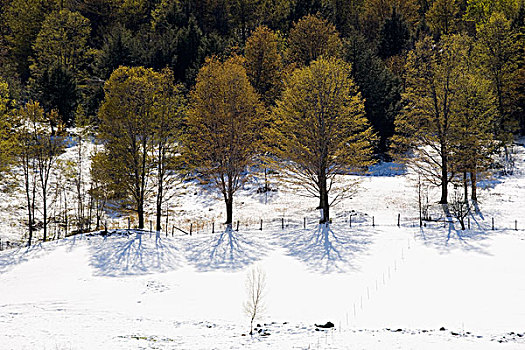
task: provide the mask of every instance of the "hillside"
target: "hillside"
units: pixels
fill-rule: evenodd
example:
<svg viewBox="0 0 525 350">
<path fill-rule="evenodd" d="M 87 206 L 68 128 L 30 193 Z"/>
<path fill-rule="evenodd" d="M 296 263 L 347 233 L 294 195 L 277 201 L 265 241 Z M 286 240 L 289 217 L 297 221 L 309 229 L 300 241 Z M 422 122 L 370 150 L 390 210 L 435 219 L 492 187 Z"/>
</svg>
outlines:
<svg viewBox="0 0 525 350">
<path fill-rule="evenodd" d="M 416 192 L 411 174 L 384 165 L 374 168 L 371 176 L 346 176 L 345 183 L 359 181 L 356 193 L 335 207 L 334 223 L 328 227 L 315 225 L 315 201 L 273 179 L 277 192 L 271 192 L 266 205 L 264 194 L 256 194 L 257 178 L 248 183 L 236 200 L 236 216 L 241 222 L 239 231 L 228 232 L 218 229 L 224 206 L 214 193 L 192 182 L 186 184 L 171 205 L 179 227 L 204 219 L 218 223 L 212 235 L 209 225 L 190 236 L 175 230 L 174 236 L 144 231 L 111 230 L 108 236 L 92 233 L 0 252 L 0 343 L 3 349 L 242 349 L 351 349 L 355 348 L 378 349 L 517 349 L 525 346 L 525 256 L 524 205 L 525 147 L 515 146 L 516 169 L 513 175 L 496 177 L 481 190 L 479 212 L 471 216 L 472 229 L 462 232 L 453 223 L 433 222 L 421 229 L 417 225 Z M 257 321 L 269 336 L 244 336 L 250 329 L 242 308 L 246 295 L 245 282 L 247 271 L 258 265 L 267 275 L 266 313 Z M 335 323 L 335 329 L 318 331 L 314 325 L 328 321 Z M 439 216 L 439 207 L 433 205 L 433 215 Z M 347 216 L 353 209 L 352 228 Z M 401 215 L 401 226 L 397 226 L 397 213 Z M 263 230 L 258 230 L 261 217 L 264 223 Z M 495 220 L 495 230 L 491 230 L 492 216 Z M 514 230 L 514 220 L 518 220 L 518 230 Z M 4 237 L 10 234 L 2 227 Z M 307 229 L 302 227 L 307 216 Z"/>
</svg>

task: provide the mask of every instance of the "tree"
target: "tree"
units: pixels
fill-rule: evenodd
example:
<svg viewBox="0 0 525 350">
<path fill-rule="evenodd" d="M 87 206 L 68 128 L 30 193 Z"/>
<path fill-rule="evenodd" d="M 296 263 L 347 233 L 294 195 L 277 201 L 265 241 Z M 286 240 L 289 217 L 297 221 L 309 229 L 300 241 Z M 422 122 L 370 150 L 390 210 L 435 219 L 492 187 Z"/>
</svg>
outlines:
<svg viewBox="0 0 525 350">
<path fill-rule="evenodd" d="M 264 311 L 265 307 L 264 303 L 264 299 L 266 291 L 266 275 L 264 271 L 259 267 L 258 268 L 254 268 L 250 271 L 248 273 L 246 280 L 246 287 L 248 296 L 248 300 L 244 304 L 244 309 L 245 313 L 250 319 L 250 335 L 254 334 L 253 333 L 253 323 L 255 319 L 261 316 Z"/>
<path fill-rule="evenodd" d="M 459 73 L 458 64 L 462 59 L 462 46 L 452 38 L 444 38 L 441 45 L 437 45 L 428 37 L 416 44 L 416 48 L 408 54 L 406 90 L 403 96 L 403 103 L 405 107 L 395 122 L 396 128 L 396 134 L 393 138 L 393 145 L 398 154 L 402 154 L 411 148 L 413 152 L 412 164 L 418 167 L 425 174 L 425 179 L 436 185 L 441 186 L 441 196 L 440 203 L 446 204 L 448 195 L 448 184 L 452 177 L 450 165 L 451 147 L 454 137 L 454 128 L 452 107 L 457 97 Z"/>
<path fill-rule="evenodd" d="M 230 0 L 228 5 L 232 23 L 238 32 L 239 31 L 241 45 L 245 43 L 251 31 L 257 26 L 258 16 L 257 10 L 261 5 L 262 0 Z"/>
<path fill-rule="evenodd" d="M 31 245 L 32 236 L 34 231 L 35 217 L 35 208 L 37 185 L 39 189 L 42 202 L 43 232 L 43 241 L 47 240 L 48 210 L 48 198 L 51 191 L 50 178 L 53 170 L 55 169 L 58 157 L 63 153 L 65 146 L 64 140 L 62 136 L 58 114 L 54 110 L 49 113 L 45 113 L 42 107 L 36 102 L 29 102 L 19 110 L 20 124 L 21 125 L 18 129 L 17 140 L 19 146 L 17 153 L 23 171 L 28 213 L 29 239 L 28 245 Z M 54 129 L 53 125 L 59 125 L 58 129 Z"/>
<path fill-rule="evenodd" d="M 315 60 L 320 57 L 340 57 L 342 50 L 342 42 L 334 25 L 319 17 L 312 15 L 307 15 L 299 20 L 290 31 L 288 41 L 288 49 L 286 53 L 286 58 L 289 63 L 296 63 L 300 66 L 304 66 L 309 65 L 311 61 Z"/>
<path fill-rule="evenodd" d="M 205 64 L 198 73 L 196 85 L 190 95 L 190 107 L 186 121 L 187 127 L 187 136 L 185 140 L 186 159 L 202 177 L 212 182 L 222 194 L 226 205 L 226 224 L 231 227 L 233 216 L 233 197 L 244 181 L 246 168 L 253 163 L 253 159 L 259 150 L 261 145 L 260 137 L 262 121 L 261 104 L 254 89 L 250 84 L 244 68 L 238 57 L 232 57 L 221 63 L 217 58 L 208 59 Z"/>
<path fill-rule="evenodd" d="M 12 103 L 9 94 L 8 84 L 0 78 L 0 179 L 3 172 L 9 169 L 13 162 L 13 153 L 15 145 L 15 139 L 13 133 L 13 125 L 10 114 L 12 107 Z"/>
<path fill-rule="evenodd" d="M 63 66 L 59 64 L 52 64 L 44 70 L 41 76 L 37 77 L 36 85 L 34 94 L 40 102 L 45 111 L 56 110 L 61 117 L 63 123 L 71 127 L 74 120 L 75 111 L 77 107 L 80 97 L 80 93 L 77 84 L 77 80 L 73 74 Z"/>
<path fill-rule="evenodd" d="M 25 82 L 29 76 L 29 57 L 33 55 L 32 44 L 39 32 L 43 21 L 46 15 L 50 12 L 53 7 L 53 0 L 12 0 L 6 8 L 5 19 L 8 29 L 7 41 L 10 49 L 13 60 L 16 63 L 18 72 Z"/>
<path fill-rule="evenodd" d="M 430 9 L 426 14 L 426 19 L 429 26 L 434 35 L 438 37 L 441 35 L 447 35 L 452 33 L 455 31 L 460 20 L 459 15 L 459 2 L 456 0 L 435 0 Z"/>
<path fill-rule="evenodd" d="M 294 3 L 290 0 L 261 0 L 258 10 L 259 25 L 264 25 L 274 30 L 278 30 L 283 32 L 288 30 L 290 26 L 289 20 L 292 10 Z"/>
<path fill-rule="evenodd" d="M 33 45 L 34 55 L 30 68 L 32 77 L 31 85 L 34 91 L 34 97 L 38 98 L 47 112 L 56 109 L 59 113 L 64 123 L 68 125 L 72 124 L 79 96 L 77 86 L 85 82 L 88 59 L 88 42 L 90 35 L 90 26 L 89 21 L 78 13 L 65 9 L 50 13 L 45 19 Z"/>
<path fill-rule="evenodd" d="M 153 106 L 154 112 L 154 119 L 155 129 L 153 139 L 153 150 L 151 155 L 156 171 L 156 230 L 160 232 L 161 228 L 162 206 L 168 196 L 169 192 L 173 187 L 180 169 L 178 169 L 181 147 L 182 124 L 185 113 L 186 103 L 182 91 L 182 86 L 174 84 L 173 73 L 167 69 L 162 72 L 158 95 Z"/>
<path fill-rule="evenodd" d="M 148 180 L 152 164 L 150 156 L 153 149 L 153 137 L 155 130 L 155 114 L 154 107 L 158 97 L 158 90 L 161 85 L 162 75 L 151 70 L 141 67 L 135 67 L 131 68 L 122 66 L 115 70 L 105 84 L 105 98 L 98 115 L 101 122 L 99 129 L 99 135 L 105 144 L 105 149 L 101 155 L 94 159 L 96 168 L 106 168 L 106 174 L 100 176 L 101 180 L 109 182 L 108 184 L 116 199 L 122 200 L 124 204 L 130 204 L 133 210 L 137 212 L 139 229 L 144 228 L 144 208 L 148 187 Z"/>
<path fill-rule="evenodd" d="M 73 73 L 78 78 L 86 67 L 88 55 L 88 42 L 91 30 L 89 20 L 78 13 L 65 9 L 50 13 L 43 22 L 42 27 L 36 38 L 33 46 L 34 54 L 33 63 L 31 68 L 32 74 L 37 76 L 42 74 L 46 68 L 54 64 L 61 66 Z"/>
<path fill-rule="evenodd" d="M 419 23 L 420 17 L 419 13 L 421 1 L 417 0 L 368 0 L 364 2 L 363 19 L 364 32 L 370 40 L 376 40 L 380 29 L 385 21 L 391 17 L 394 8 L 407 24 L 408 29 L 413 32 Z"/>
<path fill-rule="evenodd" d="M 497 100 L 493 89 L 489 80 L 478 70 L 474 64 L 477 58 L 473 53 L 473 41 L 467 37 L 461 36 L 456 40 L 461 40 L 461 45 L 467 50 L 460 64 L 457 94 L 457 99 L 451 109 L 456 126 L 456 130 L 452 148 L 452 159 L 453 172 L 461 174 L 463 178 L 464 196 L 463 202 L 468 203 L 468 182 L 467 174 L 470 174 L 471 188 L 471 201 L 477 201 L 477 181 L 482 173 L 488 169 L 492 162 L 492 156 L 497 149 L 493 132 L 498 118 Z"/>
<path fill-rule="evenodd" d="M 518 96 L 517 92 L 518 74 L 518 61 L 523 53 L 518 38 L 511 28 L 511 22 L 504 17 L 503 14 L 496 12 L 490 18 L 487 23 L 482 24 L 477 27 L 478 37 L 477 54 L 479 58 L 479 62 L 485 74 L 490 80 L 497 97 L 497 105 L 500 119 L 496 123 L 497 127 L 495 130 L 496 137 L 504 144 L 508 144 L 512 139 L 512 133 L 516 131 L 518 126 L 518 121 L 512 118 L 516 113 Z"/>
<path fill-rule="evenodd" d="M 498 12 L 509 18 L 513 18 L 518 13 L 519 7 L 519 0 L 467 0 L 466 12 L 464 16 L 465 20 L 471 21 L 478 25 L 487 22 L 494 13 Z"/>
<path fill-rule="evenodd" d="M 104 36 L 102 45 L 100 50 L 98 50 L 94 61 L 96 72 L 99 77 L 105 80 L 109 78 L 112 72 L 120 66 L 131 66 L 137 58 L 135 56 L 133 48 L 133 43 L 134 45 L 132 34 L 129 30 L 122 26 L 116 25 L 107 31 Z"/>
<path fill-rule="evenodd" d="M 264 26 L 259 26 L 248 39 L 246 43 L 245 53 L 246 63 L 246 71 L 249 79 L 252 85 L 259 94 L 266 105 L 273 105 L 281 88 L 280 84 L 281 80 L 282 60 L 278 47 L 278 38 L 276 34 L 268 28 Z"/>
<path fill-rule="evenodd" d="M 378 53 L 380 57 L 387 58 L 398 55 L 403 51 L 407 49 L 409 45 L 410 35 L 408 27 L 399 12 L 393 6 L 391 16 L 385 20 L 380 30 L 379 35 Z"/>
<path fill-rule="evenodd" d="M 360 91 L 364 100 L 366 116 L 379 136 L 376 152 L 385 155 L 388 149 L 388 142 L 394 133 L 394 121 L 400 109 L 400 104 L 402 88 L 401 80 L 395 76 L 380 58 L 375 53 L 373 46 L 359 33 L 355 31 L 344 41 L 345 53 L 345 60 L 351 64 L 352 70 L 352 76 Z"/>
<path fill-rule="evenodd" d="M 289 170 L 293 177 L 291 181 L 296 181 L 303 186 L 309 194 L 319 198 L 322 211 L 320 223 L 328 223 L 330 219 L 329 208 L 343 193 L 337 193 L 330 203 L 329 196 L 337 175 L 345 172 L 350 168 L 362 168 L 371 164 L 372 144 L 376 139 L 364 115 L 364 103 L 350 75 L 351 69 L 350 65 L 339 59 L 332 58 L 326 59 L 322 58 L 312 62 L 309 66 L 296 70 L 286 82 L 284 91 L 275 111 L 278 118 L 277 133 L 279 148 L 275 151 L 281 158 L 285 169 Z"/>
</svg>

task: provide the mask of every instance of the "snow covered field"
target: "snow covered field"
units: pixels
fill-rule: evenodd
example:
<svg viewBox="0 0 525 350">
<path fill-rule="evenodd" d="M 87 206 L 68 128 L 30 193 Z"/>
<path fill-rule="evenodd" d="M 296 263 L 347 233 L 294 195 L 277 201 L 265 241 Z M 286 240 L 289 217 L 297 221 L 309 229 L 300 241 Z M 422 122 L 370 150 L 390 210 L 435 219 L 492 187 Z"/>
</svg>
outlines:
<svg viewBox="0 0 525 350">
<path fill-rule="evenodd" d="M 317 203 L 282 185 L 265 200 L 264 194 L 256 194 L 256 178 L 239 193 L 234 213 L 241 222 L 239 232 L 211 232 L 209 225 L 192 236 L 120 230 L 109 236 L 86 235 L 0 252 L 0 349 L 398 349 L 525 349 L 525 148 L 516 146 L 516 173 L 490 181 L 480 193 L 480 212 L 471 217 L 472 229 L 461 233 L 458 224 L 435 222 L 421 230 L 417 225 L 416 191 L 410 174 L 392 175 L 392 170 L 376 167 L 375 176 L 349 177 L 344 181 L 360 180 L 359 191 L 333 209 L 334 223 L 327 228 L 314 224 Z M 169 206 L 181 226 L 197 220 L 219 223 L 223 216 L 223 205 L 216 195 L 192 184 Z M 243 303 L 246 299 L 245 279 L 248 271 L 256 265 L 265 271 L 267 276 L 266 313 L 256 321 L 269 336 L 242 336 L 249 331 L 249 321 L 243 313 Z M 13 238 L 5 210 L 1 234 Z M 315 327 L 328 321 L 335 323 L 335 329 L 323 330 Z M 356 213 L 350 226 L 347 215 L 352 209 Z M 496 230 L 491 230 L 491 217 L 495 218 Z M 307 229 L 303 228 L 303 216 L 308 218 Z M 263 231 L 258 230 L 261 217 L 264 221 Z M 397 213 L 401 215 L 401 227 L 397 226 Z M 286 227 L 282 230 L 280 218 L 284 218 Z M 518 220 L 518 231 L 514 230 L 514 220 Z M 439 208 L 433 207 L 435 215 L 439 216 Z"/>
</svg>

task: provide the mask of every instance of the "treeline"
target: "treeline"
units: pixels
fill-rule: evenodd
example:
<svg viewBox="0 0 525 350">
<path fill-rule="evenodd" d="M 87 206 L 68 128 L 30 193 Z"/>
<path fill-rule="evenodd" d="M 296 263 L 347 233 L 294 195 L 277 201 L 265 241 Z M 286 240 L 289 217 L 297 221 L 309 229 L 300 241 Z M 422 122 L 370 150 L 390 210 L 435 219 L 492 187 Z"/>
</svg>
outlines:
<svg viewBox="0 0 525 350">
<path fill-rule="evenodd" d="M 46 193 L 49 181 L 41 170 L 25 171 L 32 164 L 37 168 L 39 147 L 44 169 L 51 168 L 64 145 L 56 144 L 67 126 L 77 126 L 91 131 L 105 146 L 93 159 L 89 196 L 99 204 L 115 198 L 138 212 L 139 227 L 143 227 L 145 199 L 156 196 L 158 228 L 167 192 L 180 172 L 195 171 L 219 187 L 227 207 L 227 222 L 231 223 L 233 195 L 242 183 L 247 167 L 255 163 L 269 167 L 276 162 L 318 199 L 323 212 L 322 222 L 329 221 L 329 207 L 339 195 L 329 196 L 335 177 L 351 168 L 364 168 L 375 158 L 405 157 L 416 168 L 423 178 L 442 187 L 441 203 L 448 202 L 448 183 L 462 182 L 466 201 L 469 184 L 472 200 L 476 200 L 476 180 L 491 164 L 492 154 L 507 147 L 514 134 L 525 133 L 524 100 L 524 38 L 525 4 L 523 0 L 233 0 L 160 0 L 156 1 L 98 0 L 6 0 L 0 2 L 0 115 L 1 168 L 8 169 L 13 163 L 24 166 L 30 232 L 33 221 L 36 189 Z M 19 151 L 23 139 L 34 148 L 30 153 Z"/>
</svg>

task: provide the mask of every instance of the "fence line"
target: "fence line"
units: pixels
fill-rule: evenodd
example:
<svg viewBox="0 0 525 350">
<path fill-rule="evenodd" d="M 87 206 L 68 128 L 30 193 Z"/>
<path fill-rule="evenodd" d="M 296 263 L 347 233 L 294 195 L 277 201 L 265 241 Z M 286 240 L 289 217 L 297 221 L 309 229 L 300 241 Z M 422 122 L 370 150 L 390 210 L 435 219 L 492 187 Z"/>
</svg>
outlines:
<svg viewBox="0 0 525 350">
<path fill-rule="evenodd" d="M 310 215 L 300 218 L 280 216 L 269 219 L 268 218 L 252 219 L 244 222 L 237 220 L 232 223 L 231 228 L 238 232 L 243 229 L 254 231 L 316 228 L 319 223 L 319 217 Z M 410 217 L 404 220 L 400 213 L 392 216 L 392 221 L 388 223 L 377 221 L 375 215 L 355 219 L 358 215 L 351 212 L 339 212 L 329 221 L 333 224 L 343 223 L 350 228 L 358 229 L 366 227 L 419 228 L 419 218 Z M 227 229 L 227 224 L 204 220 L 188 221 L 186 227 L 182 226 L 173 219 L 171 225 L 162 225 L 159 234 L 175 237 L 175 232 L 179 232 L 185 235 L 195 235 L 208 234 Z M 516 219 L 503 226 L 493 217 L 479 221 L 474 221 L 476 225 L 476 230 L 502 230 L 525 231 L 525 228 L 519 228 L 519 222 L 524 222 Z M 106 234 L 127 229 L 129 231 L 137 229 L 131 227 L 132 218 L 126 217 L 122 226 L 120 220 L 105 220 L 102 224 L 103 226 L 92 232 L 100 231 Z M 439 228 L 445 228 L 449 225 L 459 224 L 458 220 L 450 216 L 446 216 L 432 220 L 424 220 L 422 227 L 434 229 Z M 25 246 L 24 241 L 9 241 L 0 239 L 0 251 L 7 249 Z M 83 232 L 67 232 L 60 229 L 47 239 L 50 241 L 72 236 Z M 148 232 L 153 233 L 153 220 L 146 220 L 145 226 L 150 228 Z M 466 231 L 472 231 L 472 223 L 470 215 L 467 219 Z M 35 243 L 40 239 L 34 238 Z"/>
</svg>

